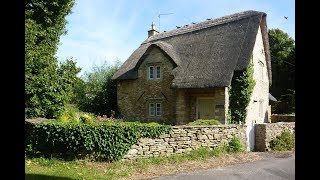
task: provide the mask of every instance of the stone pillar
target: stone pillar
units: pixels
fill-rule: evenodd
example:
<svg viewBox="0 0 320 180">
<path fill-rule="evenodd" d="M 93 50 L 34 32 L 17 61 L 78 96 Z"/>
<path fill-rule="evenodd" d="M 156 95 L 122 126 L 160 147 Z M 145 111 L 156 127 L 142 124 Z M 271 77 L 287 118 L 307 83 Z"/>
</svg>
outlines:
<svg viewBox="0 0 320 180">
<path fill-rule="evenodd" d="M 224 124 L 227 124 L 228 122 L 228 116 L 229 102 L 229 88 L 227 87 L 225 87 L 225 91 L 224 96 L 225 94 L 225 98 L 224 109 L 225 107 L 224 111 L 225 109 L 224 116 Z"/>
<path fill-rule="evenodd" d="M 176 104 L 176 125 L 181 125 L 186 124 L 187 117 L 186 110 L 186 90 L 182 89 L 177 89 Z"/>
</svg>

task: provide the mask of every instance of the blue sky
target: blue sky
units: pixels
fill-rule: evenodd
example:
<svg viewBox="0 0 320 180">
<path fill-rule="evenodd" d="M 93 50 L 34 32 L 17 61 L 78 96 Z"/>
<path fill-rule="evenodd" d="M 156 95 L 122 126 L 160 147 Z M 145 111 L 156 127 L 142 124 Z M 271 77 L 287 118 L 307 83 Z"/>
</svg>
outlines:
<svg viewBox="0 0 320 180">
<path fill-rule="evenodd" d="M 268 29 L 274 28 L 278 28 L 288 33 L 290 37 L 295 38 L 295 4 L 294 0 L 160 0 L 77 0 L 72 10 L 73 13 L 66 17 L 68 23 L 66 27 L 68 34 L 61 36 L 57 54 L 59 61 L 63 61 L 68 58 L 72 57 L 77 61 L 77 65 L 82 68 L 81 75 L 86 71 L 90 71 L 94 65 L 100 65 L 106 62 L 112 64 L 116 61 L 124 62 L 131 54 L 147 37 L 147 31 L 150 30 L 152 21 L 155 22 L 157 30 L 159 30 L 159 21 L 158 14 L 163 14 L 172 13 L 172 14 L 160 16 L 160 32 L 173 30 L 178 26 L 204 21 L 208 18 L 215 18 L 243 11 L 250 10 L 262 11 L 267 13 L 267 23 Z M 288 17 L 286 20 L 284 16 Z"/>
</svg>

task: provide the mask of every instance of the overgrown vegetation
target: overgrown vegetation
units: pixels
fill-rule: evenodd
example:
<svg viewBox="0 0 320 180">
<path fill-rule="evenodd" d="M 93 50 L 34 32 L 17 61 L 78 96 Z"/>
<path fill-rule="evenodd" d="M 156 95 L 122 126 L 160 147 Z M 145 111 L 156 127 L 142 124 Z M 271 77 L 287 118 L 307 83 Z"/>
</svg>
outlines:
<svg viewBox="0 0 320 180">
<path fill-rule="evenodd" d="M 228 144 L 227 149 L 228 152 L 240 152 L 244 151 L 244 145 L 241 143 L 240 138 L 239 138 L 235 136 L 234 136 Z"/>
<path fill-rule="evenodd" d="M 208 120 L 200 119 L 198 119 L 194 121 L 188 123 L 187 125 L 191 126 L 198 125 L 217 125 L 221 124 L 219 120 L 212 119 Z"/>
<path fill-rule="evenodd" d="M 71 159 L 87 157 L 93 158 L 97 160 L 112 161 L 121 159 L 122 157 L 140 137 L 157 137 L 163 133 L 167 133 L 171 130 L 171 126 L 161 125 L 155 123 L 145 124 L 133 122 L 132 123 L 126 122 L 127 123 L 122 122 L 116 123 L 112 122 L 87 124 L 81 123 L 61 123 L 53 121 L 48 123 L 28 123 L 26 127 L 26 155 L 32 157 L 38 157 L 42 156 L 47 157 L 54 157 L 67 159 Z"/>
<path fill-rule="evenodd" d="M 230 96 L 229 98 L 230 102 L 229 105 L 228 120 L 229 124 L 237 124 L 240 120 L 244 125 L 247 114 L 247 107 L 250 101 L 251 96 L 255 85 L 256 83 L 253 77 L 253 56 L 251 56 L 250 64 L 249 64 L 248 68 L 243 71 L 235 71 L 231 82 L 231 86 L 229 88 L 229 92 Z"/>
<path fill-rule="evenodd" d="M 279 151 L 285 151 L 292 150 L 294 148 L 295 140 L 294 134 L 288 130 L 284 130 L 281 134 L 273 139 L 270 143 L 270 147 L 272 150 Z"/>
</svg>

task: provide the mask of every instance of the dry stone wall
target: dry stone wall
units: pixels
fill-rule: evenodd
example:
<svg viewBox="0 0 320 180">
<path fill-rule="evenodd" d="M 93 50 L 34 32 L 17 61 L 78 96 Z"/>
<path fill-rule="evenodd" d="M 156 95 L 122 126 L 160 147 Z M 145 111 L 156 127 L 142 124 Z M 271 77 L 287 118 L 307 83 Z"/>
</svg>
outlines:
<svg viewBox="0 0 320 180">
<path fill-rule="evenodd" d="M 133 159 L 139 157 L 149 157 L 163 155 L 169 155 L 174 154 L 185 153 L 200 147 L 207 147 L 212 148 L 228 142 L 235 136 L 239 137 L 242 143 L 246 146 L 246 126 L 242 125 L 216 125 L 212 126 L 173 126 L 173 130 L 171 133 L 162 135 L 158 138 L 142 138 L 134 145 L 132 147 L 124 157 L 124 159 Z"/>
<path fill-rule="evenodd" d="M 285 130 L 289 130 L 294 133 L 295 131 L 295 123 L 293 122 L 279 122 L 277 123 L 270 123 L 256 124 L 255 127 L 255 150 L 258 151 L 269 151 L 271 150 L 270 145 L 270 141 L 280 134 Z"/>
</svg>

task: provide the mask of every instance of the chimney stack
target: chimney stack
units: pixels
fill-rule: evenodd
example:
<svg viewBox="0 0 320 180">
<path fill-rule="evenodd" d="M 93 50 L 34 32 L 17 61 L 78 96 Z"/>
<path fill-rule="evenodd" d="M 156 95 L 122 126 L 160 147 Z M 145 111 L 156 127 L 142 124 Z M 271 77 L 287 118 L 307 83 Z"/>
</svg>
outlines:
<svg viewBox="0 0 320 180">
<path fill-rule="evenodd" d="M 156 31 L 155 25 L 152 21 L 151 30 L 148 31 L 148 37 L 152 36 L 160 32 Z"/>
</svg>

